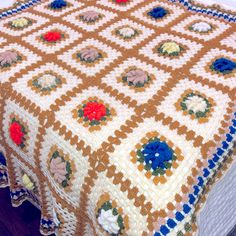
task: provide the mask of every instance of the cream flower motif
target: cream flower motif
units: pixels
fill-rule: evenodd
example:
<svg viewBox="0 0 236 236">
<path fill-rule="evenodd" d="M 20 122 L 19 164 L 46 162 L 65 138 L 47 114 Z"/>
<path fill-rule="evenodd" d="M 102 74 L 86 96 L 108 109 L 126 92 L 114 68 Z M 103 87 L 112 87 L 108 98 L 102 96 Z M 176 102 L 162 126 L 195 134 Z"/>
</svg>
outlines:
<svg viewBox="0 0 236 236">
<path fill-rule="evenodd" d="M 200 32 L 207 32 L 211 30 L 212 29 L 211 25 L 206 22 L 198 22 L 194 24 L 190 27 L 195 31 Z"/>
<path fill-rule="evenodd" d="M 148 77 L 146 73 L 142 70 L 138 69 L 133 70 L 129 71 L 126 75 L 127 76 L 127 80 L 128 82 L 132 82 L 135 85 L 139 84 L 138 83 L 143 85 L 148 79 Z"/>
<path fill-rule="evenodd" d="M 65 179 L 66 181 L 66 173 L 67 175 L 66 166 L 66 162 L 63 162 L 59 157 L 57 158 L 53 158 L 50 163 L 50 171 L 54 177 L 54 178 L 57 182 L 61 184 Z"/>
<path fill-rule="evenodd" d="M 133 28 L 129 27 L 126 27 L 122 28 L 118 30 L 119 34 L 123 36 L 124 37 L 130 38 L 130 37 L 134 36 L 136 32 Z"/>
<path fill-rule="evenodd" d="M 50 86 L 55 86 L 56 84 L 56 78 L 57 80 L 56 76 L 55 76 L 51 74 L 46 74 L 44 75 L 40 77 L 39 77 L 37 81 L 39 85 L 43 88 L 52 87 Z"/>
<path fill-rule="evenodd" d="M 118 215 L 114 216 L 112 212 L 112 209 L 110 209 L 106 211 L 103 209 L 102 209 L 100 214 L 98 218 L 98 222 L 103 228 L 106 231 L 110 234 L 118 234 L 120 228 L 117 221 L 118 217 Z"/>
<path fill-rule="evenodd" d="M 27 174 L 23 174 L 22 179 L 22 180 L 24 187 L 28 189 L 29 190 L 33 190 L 34 188 L 34 184 L 31 180 Z"/>
<path fill-rule="evenodd" d="M 205 100 L 203 100 L 205 99 L 201 97 L 194 95 L 196 96 L 189 97 L 185 102 L 186 105 L 188 110 L 192 110 L 194 113 L 201 112 L 205 112 L 205 111 L 207 108 L 207 104 Z"/>
<path fill-rule="evenodd" d="M 16 27 L 17 28 L 22 28 L 28 25 L 29 23 L 28 19 L 24 18 L 18 18 L 12 21 L 12 26 Z"/>
<path fill-rule="evenodd" d="M 167 42 L 165 43 L 161 46 L 162 52 L 170 54 L 173 53 L 177 53 L 181 51 L 179 50 L 181 50 L 179 45 L 177 43 L 173 42 Z"/>
</svg>

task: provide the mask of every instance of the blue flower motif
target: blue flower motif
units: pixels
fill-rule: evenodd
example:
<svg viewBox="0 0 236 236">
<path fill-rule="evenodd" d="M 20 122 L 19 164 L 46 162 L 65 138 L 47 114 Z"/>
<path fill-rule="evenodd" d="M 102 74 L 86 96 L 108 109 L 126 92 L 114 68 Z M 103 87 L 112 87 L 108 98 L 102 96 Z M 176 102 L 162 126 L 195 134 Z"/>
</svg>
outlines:
<svg viewBox="0 0 236 236">
<path fill-rule="evenodd" d="M 222 73 L 227 73 L 233 71 L 236 67 L 236 63 L 228 59 L 224 58 L 219 58 L 214 61 L 212 65 L 213 69 Z"/>
<path fill-rule="evenodd" d="M 165 168 L 164 162 L 168 162 L 168 161 L 172 160 L 173 154 L 173 150 L 165 143 L 167 142 L 157 141 L 151 141 L 145 146 L 142 152 L 143 156 L 144 154 L 144 159 L 146 163 L 147 164 L 151 164 L 152 169 L 155 170 L 158 168 L 166 169 Z"/>
<path fill-rule="evenodd" d="M 148 11 L 148 15 L 156 19 L 164 17 L 167 13 L 167 12 L 164 8 L 160 7 L 155 7 L 157 8 L 153 8 L 149 13 Z"/>
<path fill-rule="evenodd" d="M 50 7 L 54 9 L 60 9 L 67 6 L 67 2 L 63 0 L 54 0 L 54 1 L 50 3 Z"/>
</svg>

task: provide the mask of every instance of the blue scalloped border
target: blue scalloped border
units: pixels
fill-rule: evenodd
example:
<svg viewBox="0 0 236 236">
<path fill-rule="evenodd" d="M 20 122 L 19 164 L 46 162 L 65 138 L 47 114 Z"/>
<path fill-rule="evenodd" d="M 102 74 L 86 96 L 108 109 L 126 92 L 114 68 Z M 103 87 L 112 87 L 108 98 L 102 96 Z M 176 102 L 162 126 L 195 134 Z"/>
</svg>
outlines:
<svg viewBox="0 0 236 236">
<path fill-rule="evenodd" d="M 189 2 L 189 0 L 170 0 L 168 1 L 175 3 L 173 2 L 178 2 L 180 3 L 188 9 L 186 10 L 193 11 L 199 13 L 207 14 L 216 17 L 221 18 L 230 22 L 236 22 L 236 15 L 231 14 L 224 12 L 220 10 L 213 9 L 209 7 L 199 7 Z"/>
<path fill-rule="evenodd" d="M 207 179 L 208 175 L 214 174 L 213 170 L 217 168 L 216 164 L 220 163 L 221 159 L 225 153 L 229 150 L 228 147 L 236 141 L 234 136 L 236 133 L 236 113 L 235 111 L 234 116 L 234 117 L 231 122 L 231 126 L 229 126 L 229 128 L 230 132 L 225 135 L 226 139 L 221 143 L 221 147 L 217 148 L 216 153 L 212 155 L 214 156 L 207 162 L 209 163 L 208 167 L 203 169 L 204 172 L 203 175 L 198 176 L 198 183 L 192 187 L 194 188 L 194 194 L 189 194 L 189 202 L 183 205 L 183 210 L 184 211 L 180 212 L 179 211 L 175 213 L 175 219 L 170 218 L 168 219 L 166 224 L 161 226 L 159 232 L 154 232 L 154 236 L 164 236 L 169 234 L 171 230 L 175 228 L 178 224 L 180 222 L 194 209 L 193 204 L 197 201 L 199 196 L 201 192 L 200 190 L 205 186 Z"/>
<path fill-rule="evenodd" d="M 32 6 L 37 3 L 43 1 L 41 0 L 31 0 L 26 3 L 23 3 L 20 5 L 12 9 L 4 11 L 0 14 L 0 19 L 4 18 L 5 17 L 10 16 L 17 13 L 22 11 Z"/>
<path fill-rule="evenodd" d="M 193 4 L 188 1 L 190 0 L 168 0 L 171 2 L 178 2 L 185 6 L 187 9 L 188 10 L 200 13 L 203 13 L 214 16 L 215 17 L 222 18 L 230 22 L 236 22 L 236 15 L 230 14 L 219 10 L 215 10 L 207 7 L 203 8 L 204 7 L 198 7 Z M 0 19 L 4 18 L 5 17 L 10 16 L 23 10 L 28 8 L 37 3 L 43 1 L 41 0 L 30 0 L 29 2 L 21 4 L 21 5 L 15 8 L 5 11 L 0 14 Z"/>
</svg>

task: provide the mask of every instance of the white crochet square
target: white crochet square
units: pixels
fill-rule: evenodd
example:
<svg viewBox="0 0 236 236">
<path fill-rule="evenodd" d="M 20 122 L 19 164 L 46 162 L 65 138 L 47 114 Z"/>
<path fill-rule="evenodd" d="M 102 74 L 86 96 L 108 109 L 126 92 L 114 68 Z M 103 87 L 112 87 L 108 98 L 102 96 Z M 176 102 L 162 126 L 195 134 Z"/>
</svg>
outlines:
<svg viewBox="0 0 236 236">
<path fill-rule="evenodd" d="M 68 0 L 66 1 L 68 5 L 67 6 L 60 9 L 56 9 L 56 10 L 50 8 L 49 6 L 52 1 L 49 1 L 43 2 L 35 6 L 34 9 L 35 10 L 42 13 L 47 14 L 47 15 L 57 17 L 62 16 L 69 12 L 73 10 L 75 10 L 83 6 L 84 4 L 83 5 L 82 1 L 70 0 Z"/>
<path fill-rule="evenodd" d="M 39 160 L 40 158 L 40 165 L 42 169 L 44 174 L 50 183 L 50 185 L 57 193 L 62 198 L 69 203 L 75 208 L 79 206 L 80 197 L 80 193 L 84 180 L 88 173 L 88 170 L 90 166 L 88 161 L 88 157 L 84 156 L 81 151 L 77 150 L 75 146 L 72 146 L 68 140 L 67 141 L 55 131 L 51 128 L 48 128 L 43 138 L 43 141 L 41 146 Z M 62 151 L 64 155 L 68 156 L 69 162 L 72 167 L 72 174 L 70 175 L 69 186 L 68 191 L 66 190 L 68 187 L 64 188 L 57 182 L 51 173 L 49 165 L 52 152 L 52 148 L 60 152 Z M 50 139 L 50 145 L 48 142 Z"/>
<path fill-rule="evenodd" d="M 68 130 L 69 130 L 75 135 L 76 135 L 88 145 L 92 147 L 90 148 L 94 151 L 99 148 L 102 143 L 107 140 L 109 136 L 113 135 L 115 130 L 119 129 L 120 126 L 134 114 L 134 109 L 129 107 L 112 97 L 107 93 L 97 87 L 90 87 L 84 90 L 75 97 L 71 98 L 71 101 L 66 102 L 65 106 L 61 106 L 59 111 L 55 115 L 56 120 L 60 121 L 61 124 L 66 126 Z M 88 127 L 84 127 L 83 123 L 79 123 L 77 119 L 73 118 L 73 111 L 78 108 L 76 107 L 82 104 L 82 102 L 86 100 L 90 97 L 94 97 L 95 96 L 101 100 L 115 110 L 115 115 L 111 117 L 112 119 L 108 121 L 106 125 L 101 125 L 101 129 L 91 132 Z"/>
<path fill-rule="evenodd" d="M 4 108 L 3 120 L 2 122 L 4 139 L 9 146 L 17 153 L 30 165 L 34 167 L 36 167 L 36 165 L 34 157 L 34 153 L 35 145 L 37 141 L 37 135 L 39 126 L 39 122 L 37 118 L 30 113 L 23 108 L 25 107 L 21 107 L 13 101 L 7 98 L 6 103 L 6 104 Z M 27 125 L 28 130 L 27 135 L 27 139 L 25 142 L 25 150 L 23 150 L 14 143 L 10 137 L 9 129 L 11 122 L 11 117 L 12 115 L 16 116 Z"/>
<path fill-rule="evenodd" d="M 25 12 L 9 17 L 0 21 L 0 27 L 2 31 L 7 34 L 13 36 L 20 36 L 32 31 L 33 30 L 39 27 L 48 22 L 49 22 L 49 19 L 46 18 L 38 15 L 27 12 Z M 32 23 L 26 27 L 17 29 L 12 28 L 8 25 L 14 20 L 19 19 L 21 18 L 25 18 L 31 21 Z"/>
<path fill-rule="evenodd" d="M 164 33 L 165 34 L 161 34 L 139 50 L 139 53 L 145 56 L 151 60 L 153 60 L 158 63 L 163 64 L 163 65 L 172 67 L 174 69 L 180 68 L 186 64 L 202 47 L 202 45 L 198 43 L 189 40 L 181 37 L 168 34 Z M 157 47 L 159 47 L 157 46 L 167 41 L 174 42 L 178 44 L 182 44 L 184 48 L 182 53 L 181 51 L 179 55 L 180 56 L 166 56 L 159 53 Z"/>
<path fill-rule="evenodd" d="M 203 136 L 203 142 L 207 142 L 213 139 L 213 135 L 218 134 L 218 130 L 221 126 L 221 121 L 224 120 L 224 115 L 227 114 L 227 109 L 231 100 L 228 95 L 219 90 L 214 89 L 216 88 L 211 88 L 206 85 L 202 85 L 201 83 L 196 83 L 195 81 L 191 81 L 187 79 L 183 79 L 170 91 L 161 104 L 157 108 L 159 112 L 163 112 L 167 116 L 173 117 L 175 121 L 176 119 L 182 125 L 186 126 L 189 130 L 193 130 L 197 135 Z M 199 123 L 197 119 L 191 119 L 190 114 L 184 115 L 182 111 L 177 110 L 175 105 L 180 97 L 187 90 L 193 90 L 205 95 L 208 98 L 212 98 L 216 105 L 213 105 L 213 110 L 209 118 L 208 122 Z"/>
<path fill-rule="evenodd" d="M 196 14 L 189 17 L 185 18 L 178 24 L 172 27 L 171 29 L 185 35 L 191 36 L 202 40 L 207 41 L 216 37 L 223 33 L 224 31 L 230 27 L 230 25 L 216 19 L 210 18 L 209 18 L 205 15 L 196 15 Z M 201 33 L 190 30 L 189 27 L 195 23 L 196 22 L 205 22 L 213 26 L 213 30 L 207 33 Z"/>
<path fill-rule="evenodd" d="M 226 46 L 232 49 L 236 50 L 236 32 L 235 32 L 231 34 L 227 37 L 222 40 L 221 39 L 221 44 Z"/>
<path fill-rule="evenodd" d="M 109 27 L 99 33 L 99 35 L 103 37 L 107 40 L 117 44 L 118 45 L 127 49 L 130 49 L 140 43 L 154 33 L 154 30 L 148 28 L 131 20 L 127 19 L 123 19 L 123 20 L 116 22 L 118 23 L 113 24 Z M 121 36 L 117 35 L 116 31 L 120 29 L 127 29 L 133 30 L 134 34 L 133 38 L 131 37 L 127 39 L 126 39 Z M 137 32 L 136 34 L 135 36 L 135 32 Z M 125 36 L 125 31 L 124 34 Z"/>
<path fill-rule="evenodd" d="M 177 6 L 175 6 L 173 10 L 173 5 L 169 4 L 165 2 L 159 1 L 153 1 L 153 2 L 140 8 L 137 10 L 131 13 L 131 17 L 132 16 L 144 22 L 152 25 L 156 27 L 166 27 L 167 23 L 168 24 L 177 18 L 182 14 L 185 13 L 183 12 L 185 11 Z M 157 7 L 161 7 L 168 11 L 168 13 L 163 18 L 155 19 L 148 16 L 148 12 Z"/>
<path fill-rule="evenodd" d="M 229 51 L 223 50 L 217 49 L 219 48 L 216 48 L 212 49 L 203 56 L 190 70 L 190 72 L 196 75 L 202 79 L 207 79 L 216 83 L 220 83 L 232 89 L 236 88 L 235 87 L 236 74 L 235 70 L 230 73 L 225 75 L 217 72 L 210 69 L 211 64 L 217 59 L 222 58 L 226 58 L 236 62 L 236 57 L 235 53 Z"/>
<path fill-rule="evenodd" d="M 26 67 L 35 63 L 42 59 L 41 58 L 41 57 L 35 54 L 31 51 L 28 49 L 24 47 L 19 44 L 13 43 L 14 44 L 9 44 L 6 46 L 0 48 L 0 54 L 1 52 L 10 51 L 14 51 L 23 58 L 21 59 L 23 60 L 18 61 L 15 63 L 14 63 L 9 67 L 3 68 L 5 69 L 0 68 L 0 82 L 2 83 L 10 81 L 11 77 L 14 77 L 16 73 L 20 72 L 21 70 L 26 68 Z"/>
<path fill-rule="evenodd" d="M 94 76 L 109 65 L 110 64 L 114 62 L 114 60 L 121 56 L 121 53 L 100 41 L 93 39 L 90 38 L 80 44 L 77 45 L 71 49 L 58 56 L 58 58 L 68 65 L 69 66 L 76 69 L 77 70 L 88 76 Z M 106 54 L 102 59 L 95 63 L 91 66 L 86 64 L 82 62 L 78 59 L 74 58 L 75 54 L 81 52 L 79 51 L 88 47 L 94 47 L 102 52 Z"/>
<path fill-rule="evenodd" d="M 104 77 L 102 78 L 102 82 L 103 82 L 122 93 L 124 93 L 126 97 L 127 96 L 131 97 L 131 99 L 136 100 L 138 105 L 145 103 L 155 95 L 158 90 L 167 82 L 170 77 L 170 74 L 156 67 L 154 67 L 150 64 L 148 64 L 145 62 L 135 58 L 129 58 L 129 59 L 125 61 Z M 151 75 L 151 79 L 150 84 L 144 84 L 144 86 L 142 90 L 135 90 L 134 86 L 129 86 L 128 83 L 126 84 L 122 82 L 122 78 L 121 78 L 125 72 L 129 67 L 133 67 L 144 71 L 150 75 Z"/>
<path fill-rule="evenodd" d="M 82 37 L 82 34 L 79 33 L 64 25 L 56 23 L 54 23 L 35 32 L 25 37 L 23 37 L 23 40 L 35 47 L 37 49 L 44 52 L 44 53 L 49 54 L 55 53 L 59 51 L 70 44 Z M 64 39 L 63 37 L 60 41 L 52 42 L 45 42 L 40 38 L 44 35 L 50 31 L 58 31 L 62 32 L 63 35 L 64 33 Z"/>
<path fill-rule="evenodd" d="M 39 106 L 41 110 L 49 110 L 51 105 L 55 102 L 55 100 L 59 98 L 68 91 L 80 84 L 82 83 L 82 80 L 68 71 L 52 62 L 53 63 L 48 63 L 29 71 L 27 74 L 25 74 L 19 79 L 14 83 L 13 82 L 12 87 L 19 93 L 20 93 L 27 98 L 33 102 L 38 106 Z M 44 75 L 50 72 L 54 72 L 56 77 L 58 75 L 60 76 L 62 80 L 61 85 L 53 89 L 50 93 L 44 94 L 43 92 L 37 91 L 32 83 L 33 80 L 38 78 L 43 75 Z"/>
<path fill-rule="evenodd" d="M 164 208 L 168 202 L 174 202 L 175 194 L 181 192 L 181 186 L 186 183 L 186 179 L 188 175 L 191 175 L 191 169 L 196 165 L 196 161 L 199 157 L 200 149 L 193 146 L 193 141 L 187 141 L 183 135 L 179 135 L 176 130 L 172 130 L 167 126 L 163 125 L 161 121 L 157 121 L 153 118 L 145 118 L 142 123 L 139 123 L 137 128 L 133 129 L 133 132 L 128 134 L 126 138 L 121 140 L 121 144 L 115 146 L 115 151 L 109 155 L 110 166 L 115 165 L 118 173 L 119 170 L 124 175 L 124 179 L 129 179 L 132 185 L 137 187 L 139 191 L 139 194 L 143 194 L 148 202 L 151 202 L 153 207 L 153 211 Z M 142 172 L 138 170 L 138 163 L 133 163 L 132 160 L 131 152 L 137 150 L 136 145 L 138 144 L 142 145 L 142 139 L 147 137 L 146 135 L 151 132 L 159 132 L 157 133 L 173 143 L 175 147 L 179 148 L 184 159 L 178 163 L 178 168 L 171 168 L 172 172 L 172 176 L 165 176 L 167 181 L 162 184 L 155 184 L 152 179 L 152 176 L 150 179 L 145 176 L 146 171 L 144 169 Z"/>
<path fill-rule="evenodd" d="M 71 23 L 80 28 L 86 31 L 90 32 L 95 31 L 105 24 L 109 22 L 116 17 L 117 17 L 117 14 L 100 8 L 93 6 L 88 6 L 88 7 L 78 10 L 67 15 L 63 17 L 67 22 Z M 93 11 L 98 13 L 98 14 L 102 16 L 96 21 L 92 23 L 88 23 L 81 20 L 80 18 L 81 14 L 88 11 Z"/>
<path fill-rule="evenodd" d="M 142 235 L 143 232 L 147 230 L 147 215 L 142 215 L 139 208 L 134 205 L 133 200 L 129 200 L 127 196 L 127 192 L 122 192 L 119 185 L 115 185 L 111 179 L 107 177 L 105 173 L 98 173 L 98 177 L 95 182 L 91 192 L 88 197 L 87 212 L 89 218 L 93 224 L 93 228 L 95 228 L 97 235 L 102 236 L 106 235 L 106 234 L 102 227 L 98 222 L 97 217 L 96 219 L 97 211 L 96 213 L 97 204 L 101 197 L 104 193 L 109 194 L 111 202 L 113 200 L 117 203 L 117 208 L 121 208 L 123 211 L 123 215 L 126 215 L 128 217 L 129 229 L 125 229 L 126 235 Z M 129 171 L 127 167 L 126 165 L 126 170 Z"/>
<path fill-rule="evenodd" d="M 110 0 L 98 0 L 97 3 L 98 4 L 102 5 L 103 6 L 109 7 L 117 11 L 117 10 L 120 11 L 126 12 L 125 11 L 129 10 L 134 7 L 140 3 L 144 2 L 142 1 L 144 0 L 131 0 L 127 3 L 120 4 L 115 2 L 116 1 Z"/>
</svg>

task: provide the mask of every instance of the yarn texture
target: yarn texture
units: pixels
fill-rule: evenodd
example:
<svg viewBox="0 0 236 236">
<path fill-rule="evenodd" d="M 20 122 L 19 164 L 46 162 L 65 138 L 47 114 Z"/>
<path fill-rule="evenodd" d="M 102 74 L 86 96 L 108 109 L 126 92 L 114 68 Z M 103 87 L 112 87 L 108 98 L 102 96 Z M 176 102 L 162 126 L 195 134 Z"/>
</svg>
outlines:
<svg viewBox="0 0 236 236">
<path fill-rule="evenodd" d="M 25 0 L 15 7 L 0 14 L 0 187 L 9 186 L 12 205 L 18 206 L 27 199 L 41 210 L 40 232 L 44 235 L 56 234 L 62 236 L 134 236 L 197 235 L 198 228 L 196 218 L 203 205 L 212 184 L 230 166 L 236 139 L 236 99 L 236 29 L 232 11 L 221 15 L 222 9 L 214 9 L 214 17 L 209 13 L 211 9 L 205 14 L 188 9 L 186 1 L 150 0 L 58 0 L 35 1 Z"/>
</svg>

